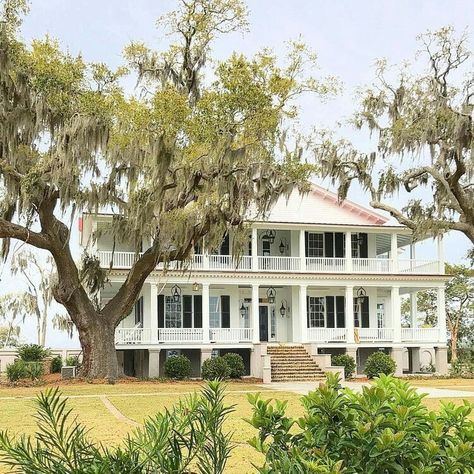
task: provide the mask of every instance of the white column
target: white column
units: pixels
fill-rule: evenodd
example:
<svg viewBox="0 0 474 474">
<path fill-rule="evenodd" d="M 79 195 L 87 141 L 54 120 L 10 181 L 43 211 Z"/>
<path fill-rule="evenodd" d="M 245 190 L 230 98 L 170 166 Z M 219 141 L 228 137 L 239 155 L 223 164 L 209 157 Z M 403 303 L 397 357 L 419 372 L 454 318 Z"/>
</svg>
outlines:
<svg viewBox="0 0 474 474">
<path fill-rule="evenodd" d="M 260 333 L 259 318 L 259 288 L 258 284 L 252 284 L 252 300 L 251 305 L 252 328 L 253 330 L 252 341 L 255 345 L 260 342 L 260 336 L 259 331 Z"/>
<path fill-rule="evenodd" d="M 447 332 L 446 317 L 445 288 L 440 286 L 437 290 L 437 323 L 439 331 L 439 340 L 442 344 L 447 342 Z"/>
<path fill-rule="evenodd" d="M 157 293 L 157 284 L 150 284 L 150 319 L 151 341 L 153 343 L 158 343 L 158 316 Z"/>
<path fill-rule="evenodd" d="M 353 344 L 355 343 L 354 334 L 354 297 L 353 286 L 345 286 L 345 324 L 347 332 L 347 343 Z"/>
<path fill-rule="evenodd" d="M 399 287 L 394 285 L 391 289 L 391 319 L 393 331 L 393 343 L 401 343 L 401 311 L 400 300 Z"/>
<path fill-rule="evenodd" d="M 416 328 L 418 325 L 418 320 L 417 316 L 418 312 L 417 305 L 417 292 L 415 291 L 410 293 L 410 306 L 411 326 L 412 328 Z"/>
<path fill-rule="evenodd" d="M 306 254 L 305 235 L 305 231 L 300 229 L 299 234 L 299 247 L 300 267 L 302 271 L 306 271 Z"/>
<path fill-rule="evenodd" d="M 444 249 L 443 236 L 441 233 L 437 238 L 437 245 L 438 257 L 439 273 L 444 275 L 445 271 L 445 262 Z"/>
<path fill-rule="evenodd" d="M 307 313 L 307 285 L 299 285 L 299 306 L 300 312 L 299 310 L 300 322 L 300 343 L 304 343 L 308 342 Z"/>
<path fill-rule="evenodd" d="M 398 273 L 399 268 L 398 259 L 398 245 L 397 234 L 395 233 L 391 235 L 391 250 L 390 255 L 392 263 L 392 272 L 394 273 Z"/>
<path fill-rule="evenodd" d="M 252 228 L 251 240 L 252 262 L 252 270 L 254 271 L 258 271 L 258 231 L 256 228 Z"/>
<path fill-rule="evenodd" d="M 353 270 L 352 253 L 352 234 L 350 231 L 345 233 L 345 261 L 346 271 L 348 272 L 352 272 Z"/>
<path fill-rule="evenodd" d="M 202 318 L 203 340 L 204 343 L 210 343 L 210 336 L 209 325 L 210 327 L 209 318 L 209 283 L 202 283 Z"/>
</svg>

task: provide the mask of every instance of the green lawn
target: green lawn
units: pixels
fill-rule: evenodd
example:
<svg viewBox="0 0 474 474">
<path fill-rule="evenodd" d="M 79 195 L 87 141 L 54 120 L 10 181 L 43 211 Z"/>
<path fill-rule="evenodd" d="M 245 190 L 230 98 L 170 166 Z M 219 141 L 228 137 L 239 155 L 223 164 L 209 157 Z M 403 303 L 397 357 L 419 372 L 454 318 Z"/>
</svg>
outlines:
<svg viewBox="0 0 474 474">
<path fill-rule="evenodd" d="M 173 404 L 179 395 L 191 392 L 199 388 L 200 384 L 196 382 L 182 383 L 165 383 L 141 382 L 139 383 L 120 383 L 115 385 L 95 384 L 74 384 L 61 387 L 62 392 L 70 397 L 68 404 L 81 421 L 91 430 L 90 435 L 96 440 L 108 445 L 119 443 L 133 427 L 130 423 L 117 419 L 105 407 L 99 396 L 106 395 L 109 401 L 126 417 L 139 423 L 145 418 Z M 227 428 L 234 432 L 234 440 L 236 447 L 228 464 L 227 473 L 243 473 L 256 472 L 252 467 L 252 462 L 261 463 L 261 457 L 247 444 L 247 440 L 254 435 L 256 431 L 243 419 L 250 416 L 251 410 L 247 398 L 248 392 L 262 392 L 263 397 L 284 399 L 288 401 L 288 414 L 296 417 L 303 413 L 300 402 L 301 395 L 283 392 L 268 391 L 256 385 L 241 383 L 230 383 L 227 388 L 226 400 L 228 404 L 236 405 L 236 409 L 227 422 Z M 34 415 L 34 403 L 32 399 L 23 397 L 32 397 L 45 387 L 23 388 L 0 387 L 0 429 L 8 429 L 17 434 L 26 433 L 33 433 L 35 429 Z M 474 381 L 430 380 L 432 386 L 459 388 L 461 384 L 474 391 Z M 431 408 L 439 408 L 440 399 L 425 399 L 425 403 Z M 424 381 L 416 381 L 416 385 L 430 385 Z M 449 399 L 460 404 L 462 399 Z M 1 473 L 9 472 L 0 468 Z M 470 401 L 474 403 L 474 394 Z"/>
</svg>

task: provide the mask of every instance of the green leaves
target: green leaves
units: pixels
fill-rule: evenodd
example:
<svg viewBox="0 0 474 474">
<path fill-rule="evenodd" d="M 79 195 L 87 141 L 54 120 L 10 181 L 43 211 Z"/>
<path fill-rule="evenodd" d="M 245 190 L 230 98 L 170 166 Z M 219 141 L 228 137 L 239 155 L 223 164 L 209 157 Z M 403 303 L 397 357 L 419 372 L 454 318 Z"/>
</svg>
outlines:
<svg viewBox="0 0 474 474">
<path fill-rule="evenodd" d="M 258 396 L 250 396 L 249 400 L 253 407 L 253 415 L 250 422 L 260 433 L 249 442 L 255 449 L 266 456 L 265 464 L 258 471 L 262 473 L 338 472 L 351 473 L 420 473 L 469 472 L 474 462 L 474 422 L 469 419 L 473 406 L 467 402 L 458 407 L 447 403 L 439 413 L 430 412 L 422 403 L 422 397 L 408 383 L 383 375 L 376 379 L 371 387 L 365 387 L 361 393 L 339 388 L 337 379 L 329 376 L 326 383 L 301 399 L 306 413 L 298 422 L 299 431 L 291 430 L 295 420 L 285 417 L 285 405 L 279 402 L 264 401 Z"/>
</svg>

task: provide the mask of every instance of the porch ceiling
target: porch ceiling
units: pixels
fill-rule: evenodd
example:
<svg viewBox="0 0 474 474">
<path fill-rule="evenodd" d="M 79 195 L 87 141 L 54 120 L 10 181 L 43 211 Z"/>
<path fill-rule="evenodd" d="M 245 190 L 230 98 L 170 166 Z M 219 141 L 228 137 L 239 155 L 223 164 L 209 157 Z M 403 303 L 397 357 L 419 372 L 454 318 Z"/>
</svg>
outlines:
<svg viewBox="0 0 474 474">
<path fill-rule="evenodd" d="M 382 254 L 390 251 L 391 247 L 391 234 L 376 234 L 376 244 L 377 254 Z M 404 247 L 408 245 L 413 241 L 410 235 L 399 234 L 397 237 L 397 243 L 399 248 Z"/>
</svg>

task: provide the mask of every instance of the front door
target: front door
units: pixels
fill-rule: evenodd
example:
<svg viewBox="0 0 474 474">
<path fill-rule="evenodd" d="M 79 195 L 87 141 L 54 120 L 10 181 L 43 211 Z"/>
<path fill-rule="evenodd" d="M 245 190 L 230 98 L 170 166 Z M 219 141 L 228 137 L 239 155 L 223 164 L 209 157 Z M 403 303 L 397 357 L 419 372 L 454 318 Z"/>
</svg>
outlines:
<svg viewBox="0 0 474 474">
<path fill-rule="evenodd" d="M 259 306 L 259 319 L 260 337 L 260 341 L 268 341 L 268 306 Z"/>
</svg>

